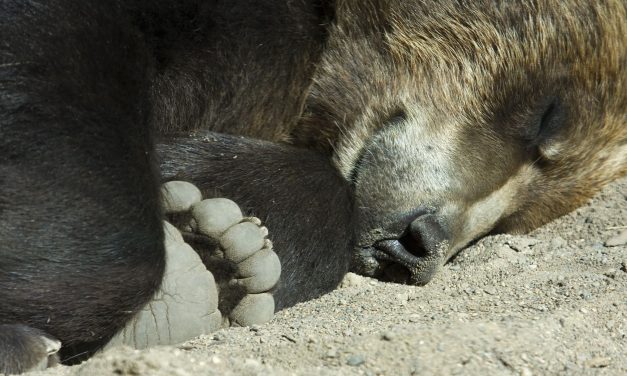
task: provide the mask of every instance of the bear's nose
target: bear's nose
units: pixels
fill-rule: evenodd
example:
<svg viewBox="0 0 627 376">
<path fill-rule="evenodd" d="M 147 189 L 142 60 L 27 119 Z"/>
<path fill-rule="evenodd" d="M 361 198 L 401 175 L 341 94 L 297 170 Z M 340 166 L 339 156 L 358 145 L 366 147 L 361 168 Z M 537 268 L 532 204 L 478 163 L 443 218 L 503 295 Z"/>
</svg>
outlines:
<svg viewBox="0 0 627 376">
<path fill-rule="evenodd" d="M 408 231 L 401 237 L 400 241 L 404 244 L 408 251 L 417 256 L 427 256 L 430 251 L 441 246 L 441 244 L 447 240 L 447 236 L 442 224 L 435 214 L 429 214 L 416 218 L 408 227 Z"/>
<path fill-rule="evenodd" d="M 378 251 L 375 257 L 402 265 L 409 271 L 412 284 L 424 285 L 428 282 L 443 264 L 448 245 L 447 231 L 441 221 L 433 211 L 425 211 L 426 214 L 420 215 L 407 225 L 404 231 L 398 239 L 388 239 L 375 242 L 374 247 Z"/>
</svg>

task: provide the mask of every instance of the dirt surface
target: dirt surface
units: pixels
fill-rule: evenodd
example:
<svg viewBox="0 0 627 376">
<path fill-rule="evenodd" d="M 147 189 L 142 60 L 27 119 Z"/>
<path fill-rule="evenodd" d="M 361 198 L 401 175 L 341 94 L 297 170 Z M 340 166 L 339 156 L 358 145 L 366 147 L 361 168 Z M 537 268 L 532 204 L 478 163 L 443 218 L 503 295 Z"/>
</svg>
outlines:
<svg viewBox="0 0 627 376">
<path fill-rule="evenodd" d="M 271 323 L 257 327 L 225 329 L 175 347 L 163 347 L 140 351 L 124 348 L 108 351 L 79 366 L 54 368 L 39 374 L 48 375 L 395 375 L 425 374 L 504 375 L 562 374 L 567 375 L 627 375 L 627 250 L 625 234 L 627 223 L 627 178 L 608 187 L 589 204 L 566 216 L 525 236 L 499 235 L 485 238 L 465 250 L 425 287 L 413 287 L 380 282 L 350 274 L 341 289 L 320 298 L 278 313 Z"/>
</svg>

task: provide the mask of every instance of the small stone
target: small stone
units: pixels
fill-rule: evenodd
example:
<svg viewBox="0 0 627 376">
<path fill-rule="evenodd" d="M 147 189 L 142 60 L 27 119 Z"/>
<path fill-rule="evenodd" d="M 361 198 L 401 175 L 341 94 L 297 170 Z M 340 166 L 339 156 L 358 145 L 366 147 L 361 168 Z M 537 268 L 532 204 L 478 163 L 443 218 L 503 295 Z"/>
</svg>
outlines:
<svg viewBox="0 0 627 376">
<path fill-rule="evenodd" d="M 259 367 L 261 366 L 261 362 L 255 359 L 249 359 L 251 358 L 244 360 L 244 365 L 248 367 Z"/>
<path fill-rule="evenodd" d="M 530 237 L 519 236 L 507 241 L 506 244 L 512 249 L 518 252 L 529 252 L 532 247 L 537 244 L 538 240 Z"/>
<path fill-rule="evenodd" d="M 567 245 L 567 241 L 563 238 L 559 236 L 556 236 L 550 240 L 550 245 L 552 249 L 557 249 L 565 247 Z"/>
<path fill-rule="evenodd" d="M 617 270 L 613 269 L 608 269 L 602 274 L 608 278 L 615 279 L 617 274 Z"/>
<path fill-rule="evenodd" d="M 295 338 L 292 336 L 288 334 L 284 334 L 280 337 L 282 337 L 289 341 L 290 342 L 295 343 L 297 342 Z"/>
<path fill-rule="evenodd" d="M 580 293 L 580 297 L 585 300 L 588 300 L 592 299 L 593 296 L 592 295 L 589 291 L 583 291 Z"/>
<path fill-rule="evenodd" d="M 609 357 L 596 357 L 589 359 L 584 362 L 584 366 L 588 368 L 601 368 L 608 367 L 611 363 L 611 358 Z"/>
<path fill-rule="evenodd" d="M 401 294 L 396 294 L 396 297 L 399 302 L 401 305 L 405 305 L 409 299 L 409 295 L 405 293 L 399 293 Z"/>
<path fill-rule="evenodd" d="M 488 286 L 484 288 L 484 292 L 490 295 L 496 295 L 497 291 L 494 287 L 490 286 Z"/>
<path fill-rule="evenodd" d="M 393 333 L 388 331 L 382 334 L 381 338 L 386 341 L 393 341 L 396 337 L 397 336 Z"/>
<path fill-rule="evenodd" d="M 533 373 L 529 368 L 523 367 L 520 372 L 520 376 L 533 376 Z"/>
<path fill-rule="evenodd" d="M 347 360 L 347 364 L 351 366 L 359 366 L 365 363 L 365 357 L 362 355 L 350 355 Z"/>
<path fill-rule="evenodd" d="M 624 231 L 617 235 L 612 237 L 609 239 L 604 243 L 606 247 L 613 247 L 627 245 L 627 230 L 624 230 Z"/>
<path fill-rule="evenodd" d="M 366 278 L 361 276 L 354 273 L 347 273 L 344 278 L 340 284 L 340 288 L 355 287 L 361 286 L 365 284 L 367 280 Z"/>
</svg>

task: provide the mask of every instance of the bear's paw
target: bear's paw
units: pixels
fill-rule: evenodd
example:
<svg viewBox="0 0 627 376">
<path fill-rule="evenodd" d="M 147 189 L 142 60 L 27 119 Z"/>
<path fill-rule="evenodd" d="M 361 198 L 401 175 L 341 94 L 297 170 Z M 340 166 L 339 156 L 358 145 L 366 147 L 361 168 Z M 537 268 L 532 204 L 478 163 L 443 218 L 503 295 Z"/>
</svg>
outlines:
<svg viewBox="0 0 627 376">
<path fill-rule="evenodd" d="M 141 349 L 154 346 L 177 344 L 203 334 L 208 334 L 226 326 L 245 326 L 265 323 L 273 318 L 275 306 L 271 291 L 279 280 L 281 268 L 279 259 L 272 249 L 272 242 L 267 238 L 268 230 L 257 217 L 244 217 L 238 205 L 226 198 L 202 199 L 200 192 L 192 183 L 173 181 L 162 185 L 163 205 L 168 221 L 164 221 L 166 267 L 161 287 L 150 302 L 108 343 L 107 348 L 119 345 L 126 345 Z"/>
</svg>

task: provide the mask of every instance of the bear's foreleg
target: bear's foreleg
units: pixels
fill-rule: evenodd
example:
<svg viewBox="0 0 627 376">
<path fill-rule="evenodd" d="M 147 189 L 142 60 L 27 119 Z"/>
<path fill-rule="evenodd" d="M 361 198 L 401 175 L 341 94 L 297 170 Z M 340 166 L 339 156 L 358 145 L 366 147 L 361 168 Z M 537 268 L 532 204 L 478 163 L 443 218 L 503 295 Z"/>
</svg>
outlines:
<svg viewBox="0 0 627 376">
<path fill-rule="evenodd" d="M 60 2 L 4 1 L 0 3 L 0 34 L 3 40 L 0 46 L 0 326 L 0 372 L 24 372 L 55 350 L 49 344 L 61 341 L 60 361 L 75 362 L 87 357 L 107 342 L 152 296 L 159 286 L 165 265 L 158 179 L 154 169 L 152 139 L 148 118 L 148 82 L 150 62 L 141 39 L 130 25 L 128 15 L 114 2 L 69 0 Z"/>
<path fill-rule="evenodd" d="M 353 241 L 351 189 L 346 181 L 340 177 L 327 157 L 313 151 L 296 148 L 286 145 L 221 134 L 207 132 L 188 136 L 168 139 L 156 146 L 162 162 L 162 175 L 167 180 L 183 180 L 191 182 L 200 188 L 204 197 L 224 197 L 232 200 L 240 206 L 245 214 L 259 217 L 270 232 L 273 244 L 281 264 L 281 277 L 273 294 L 277 310 L 319 296 L 334 289 L 348 271 Z"/>
</svg>

